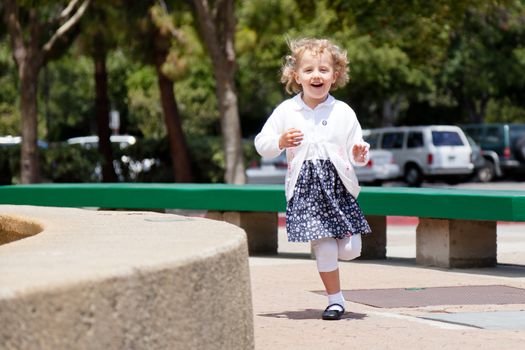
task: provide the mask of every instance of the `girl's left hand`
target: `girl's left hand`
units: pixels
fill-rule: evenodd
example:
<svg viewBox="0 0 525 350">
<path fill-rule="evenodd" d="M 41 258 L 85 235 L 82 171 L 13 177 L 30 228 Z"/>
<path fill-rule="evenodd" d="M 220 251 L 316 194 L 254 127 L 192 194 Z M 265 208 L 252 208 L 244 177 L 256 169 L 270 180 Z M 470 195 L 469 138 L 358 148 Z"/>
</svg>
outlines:
<svg viewBox="0 0 525 350">
<path fill-rule="evenodd" d="M 364 162 L 366 159 L 368 153 L 369 147 L 366 143 L 358 143 L 353 146 L 352 151 L 355 161 L 360 162 Z"/>
</svg>

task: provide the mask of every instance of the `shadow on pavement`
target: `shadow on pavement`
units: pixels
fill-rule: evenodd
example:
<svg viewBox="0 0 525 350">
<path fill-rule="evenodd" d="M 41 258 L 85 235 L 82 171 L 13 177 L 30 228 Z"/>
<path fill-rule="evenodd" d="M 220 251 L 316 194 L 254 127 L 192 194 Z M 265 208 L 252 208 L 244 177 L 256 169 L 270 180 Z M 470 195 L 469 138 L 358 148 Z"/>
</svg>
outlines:
<svg viewBox="0 0 525 350">
<path fill-rule="evenodd" d="M 276 313 L 259 314 L 256 316 L 279 318 L 283 318 L 295 320 L 299 320 L 316 319 L 321 320 L 321 315 L 324 310 L 316 309 L 308 309 L 301 311 L 287 311 Z M 351 320 L 349 319 L 361 320 L 367 317 L 366 314 L 350 312 L 346 312 L 341 318 L 342 320 L 346 319 Z"/>
<path fill-rule="evenodd" d="M 299 252 L 280 252 L 277 254 L 251 254 L 250 257 L 263 258 L 273 259 L 277 258 L 290 259 L 305 260 L 309 261 L 313 260 L 310 254 L 309 253 Z"/>
</svg>

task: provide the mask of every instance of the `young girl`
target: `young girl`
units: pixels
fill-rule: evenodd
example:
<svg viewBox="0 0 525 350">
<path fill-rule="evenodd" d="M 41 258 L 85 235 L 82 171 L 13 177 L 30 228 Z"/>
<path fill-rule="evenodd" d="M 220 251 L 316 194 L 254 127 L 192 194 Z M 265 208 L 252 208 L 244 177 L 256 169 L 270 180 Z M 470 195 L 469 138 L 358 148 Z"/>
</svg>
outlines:
<svg viewBox="0 0 525 350">
<path fill-rule="evenodd" d="M 277 157 L 285 148 L 288 165 L 285 188 L 287 202 L 286 223 L 289 242 L 306 242 L 310 241 L 316 257 L 317 267 L 328 296 L 328 306 L 321 316 L 326 320 L 339 320 L 345 311 L 345 302 L 340 286 L 338 259 L 351 260 L 359 256 L 361 251 L 361 235 L 370 233 L 370 228 L 356 201 L 360 188 L 352 166 L 364 166 L 369 160 L 369 145 L 363 141 L 361 128 L 354 112 L 348 105 L 332 97 L 329 92 L 345 85 L 348 81 L 348 60 L 345 52 L 328 40 L 322 39 L 301 39 L 290 43 L 291 55 L 287 56 L 282 72 L 281 80 L 289 94 L 296 93 L 295 97 L 285 100 L 273 112 L 255 139 L 255 147 L 262 157 Z"/>
</svg>

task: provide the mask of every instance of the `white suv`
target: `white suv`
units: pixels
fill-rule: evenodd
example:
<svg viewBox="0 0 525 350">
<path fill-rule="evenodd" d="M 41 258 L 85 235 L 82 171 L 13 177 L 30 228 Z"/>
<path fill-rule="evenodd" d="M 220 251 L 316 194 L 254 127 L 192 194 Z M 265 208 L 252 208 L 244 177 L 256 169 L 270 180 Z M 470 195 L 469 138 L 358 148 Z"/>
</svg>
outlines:
<svg viewBox="0 0 525 350">
<path fill-rule="evenodd" d="M 458 126 L 438 125 L 430 126 L 390 127 L 370 130 L 369 142 L 373 148 L 388 150 L 394 154 L 395 161 L 399 166 L 405 182 L 410 186 L 419 186 L 426 179 L 443 179 L 450 183 L 457 183 L 470 176 L 473 172 L 472 151 L 466 136 Z"/>
</svg>

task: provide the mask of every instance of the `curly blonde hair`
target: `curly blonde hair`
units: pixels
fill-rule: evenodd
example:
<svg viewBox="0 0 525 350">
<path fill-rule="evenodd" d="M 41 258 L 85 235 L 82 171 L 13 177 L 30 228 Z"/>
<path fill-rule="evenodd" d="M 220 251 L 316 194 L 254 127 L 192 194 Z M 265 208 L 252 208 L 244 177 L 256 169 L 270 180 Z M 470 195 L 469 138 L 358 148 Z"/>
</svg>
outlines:
<svg viewBox="0 0 525 350">
<path fill-rule="evenodd" d="M 286 91 L 290 94 L 302 92 L 301 86 L 295 81 L 295 74 L 301 58 L 305 51 L 310 51 L 315 54 L 322 54 L 326 51 L 332 56 L 334 72 L 338 73 L 336 80 L 332 85 L 331 89 L 332 91 L 344 86 L 348 82 L 349 78 L 348 71 L 349 73 L 347 52 L 327 39 L 303 38 L 302 39 L 292 40 L 288 42 L 291 54 L 286 56 L 284 62 L 280 81 L 285 85 Z"/>
</svg>

